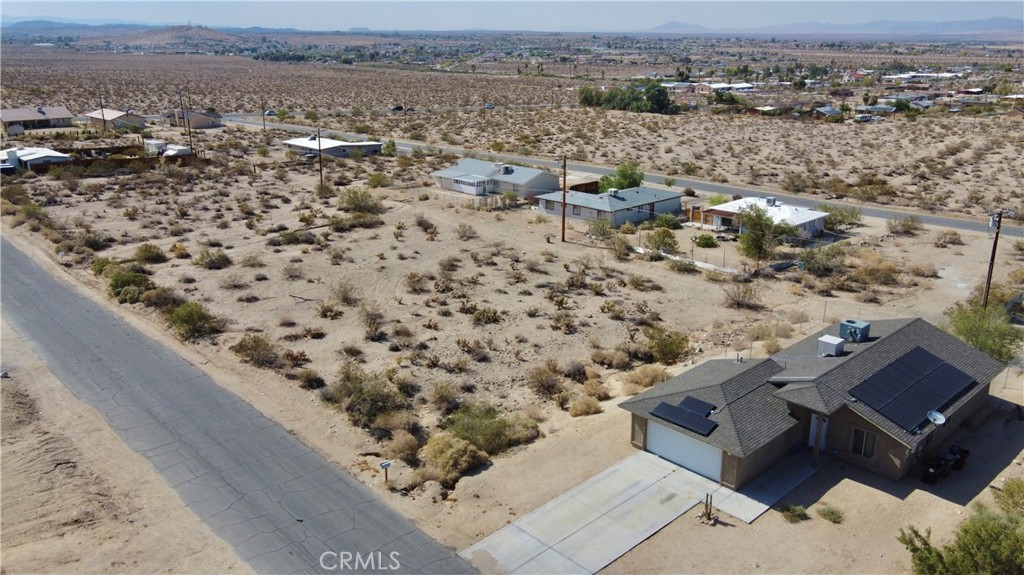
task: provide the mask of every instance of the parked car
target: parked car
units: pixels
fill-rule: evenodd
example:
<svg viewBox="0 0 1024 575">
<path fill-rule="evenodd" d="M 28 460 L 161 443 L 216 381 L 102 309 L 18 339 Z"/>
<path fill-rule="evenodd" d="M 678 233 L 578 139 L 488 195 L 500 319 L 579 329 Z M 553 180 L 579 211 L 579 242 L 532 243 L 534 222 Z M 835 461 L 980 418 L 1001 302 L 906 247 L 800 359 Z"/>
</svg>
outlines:
<svg viewBox="0 0 1024 575">
<path fill-rule="evenodd" d="M 275 116 L 277 114 L 276 110 L 270 109 L 263 114 L 268 117 Z"/>
<path fill-rule="evenodd" d="M 400 112 L 404 110 L 404 106 L 400 105 L 396 105 L 389 109 L 393 112 Z"/>
<path fill-rule="evenodd" d="M 485 103 L 483 106 L 484 109 L 489 109 L 487 110 L 494 109 L 494 104 L 492 103 Z"/>
</svg>

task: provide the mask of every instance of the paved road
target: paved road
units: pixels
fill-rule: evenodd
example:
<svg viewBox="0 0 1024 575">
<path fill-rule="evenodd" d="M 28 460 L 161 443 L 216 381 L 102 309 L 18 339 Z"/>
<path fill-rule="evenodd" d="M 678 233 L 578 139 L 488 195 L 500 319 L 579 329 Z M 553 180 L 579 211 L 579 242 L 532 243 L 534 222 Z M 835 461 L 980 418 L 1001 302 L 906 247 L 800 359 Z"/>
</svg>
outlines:
<svg viewBox="0 0 1024 575">
<path fill-rule="evenodd" d="M 775 196 L 794 206 L 811 207 L 826 204 L 848 208 L 851 204 L 836 202 L 775 192 L 762 192 L 750 187 L 741 187 L 673 176 L 674 186 L 680 189 L 688 187 L 711 193 L 762 197 Z M 988 232 L 988 221 L 919 214 L 924 225 L 978 232 Z M 561 161 L 506 154 L 482 153 L 477 154 L 500 161 L 531 164 L 548 168 L 561 169 Z M 446 146 L 427 146 L 423 143 L 395 140 L 400 152 L 409 153 L 412 149 L 428 147 L 458 155 L 465 155 L 465 148 Z M 866 217 L 889 219 L 905 216 L 910 212 L 867 206 L 858 206 Z M 592 174 L 600 176 L 614 172 L 616 168 L 591 164 L 568 162 L 567 168 L 572 171 Z M 262 126 L 262 120 L 257 116 L 238 114 L 224 115 L 226 121 L 252 126 Z M 266 127 L 304 133 L 315 132 L 315 128 L 292 124 L 268 122 Z M 1001 234 L 1012 237 L 1024 237 L 1024 227 L 1011 225 L 1008 217 L 1004 217 Z M 322 130 L 322 136 L 355 141 L 362 140 L 366 137 L 329 130 Z M 647 174 L 644 181 L 655 184 L 663 184 L 668 177 L 654 174 Z"/>
<path fill-rule="evenodd" d="M 138 332 L 125 321 L 52 277 L 4 238 L 0 252 L 3 264 L 1 301 L 4 317 L 30 342 L 56 376 L 81 400 L 97 409 L 118 435 L 132 448 L 144 455 L 191 509 L 259 573 L 313 573 L 338 572 L 340 558 L 349 558 L 348 572 L 469 573 L 472 567 L 391 509 L 368 488 L 327 461 L 281 427 L 169 349 Z"/>
</svg>

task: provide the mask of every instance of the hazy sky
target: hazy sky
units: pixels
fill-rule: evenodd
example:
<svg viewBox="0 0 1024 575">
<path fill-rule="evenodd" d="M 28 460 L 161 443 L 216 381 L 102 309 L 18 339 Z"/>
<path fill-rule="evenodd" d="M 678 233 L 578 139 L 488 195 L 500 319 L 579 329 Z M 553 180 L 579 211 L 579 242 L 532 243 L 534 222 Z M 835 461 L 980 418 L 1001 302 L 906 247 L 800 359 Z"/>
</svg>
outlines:
<svg viewBox="0 0 1024 575">
<path fill-rule="evenodd" d="M 309 30 L 346 30 L 353 27 L 364 27 L 377 30 L 452 30 L 478 28 L 493 30 L 572 30 L 631 31 L 648 29 L 672 20 L 716 29 L 740 29 L 807 21 L 835 23 L 858 23 L 878 20 L 923 21 L 967 20 L 1000 17 L 1024 18 L 1024 2 L 956 1 L 907 1 L 901 2 L 833 1 L 802 2 L 748 1 L 685 2 L 673 1 L 622 2 L 566 1 L 553 2 L 403 1 L 357 1 L 335 0 L 293 2 L 136 0 L 123 2 L 2 0 L 0 10 L 4 22 L 39 18 L 165 24 L 191 23 L 209 26 L 239 26 L 288 27 Z"/>
</svg>

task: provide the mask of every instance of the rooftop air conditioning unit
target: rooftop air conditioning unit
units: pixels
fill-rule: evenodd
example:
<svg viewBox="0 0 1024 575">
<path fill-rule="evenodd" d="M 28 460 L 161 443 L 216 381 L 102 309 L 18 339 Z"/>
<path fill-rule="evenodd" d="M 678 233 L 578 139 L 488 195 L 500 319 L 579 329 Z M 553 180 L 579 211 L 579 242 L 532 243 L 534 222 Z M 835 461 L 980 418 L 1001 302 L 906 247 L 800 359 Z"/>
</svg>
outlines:
<svg viewBox="0 0 1024 575">
<path fill-rule="evenodd" d="M 609 188 L 607 192 L 609 196 L 617 196 L 617 194 L 619 190 L 616 188 Z"/>
<path fill-rule="evenodd" d="M 823 357 L 828 356 L 837 357 L 842 355 L 845 341 L 841 338 L 828 335 L 824 335 L 817 340 L 817 354 Z"/>
<path fill-rule="evenodd" d="M 856 343 L 860 343 L 868 341 L 870 334 L 870 323 L 851 319 L 845 319 L 840 322 L 839 331 L 839 336 L 848 341 Z"/>
</svg>

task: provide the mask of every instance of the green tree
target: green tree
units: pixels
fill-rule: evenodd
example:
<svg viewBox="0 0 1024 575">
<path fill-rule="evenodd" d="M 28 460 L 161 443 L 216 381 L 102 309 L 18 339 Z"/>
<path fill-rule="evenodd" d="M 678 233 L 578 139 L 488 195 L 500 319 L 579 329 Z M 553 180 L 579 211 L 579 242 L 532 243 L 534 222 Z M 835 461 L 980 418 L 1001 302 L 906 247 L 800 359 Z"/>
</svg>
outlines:
<svg viewBox="0 0 1024 575">
<path fill-rule="evenodd" d="M 388 157 L 393 157 L 397 155 L 397 147 L 396 143 L 393 139 L 389 139 L 386 143 L 384 143 L 381 149 L 381 155 Z"/>
<path fill-rule="evenodd" d="M 710 206 L 714 207 L 729 202 L 730 200 L 728 196 L 720 193 L 716 193 L 709 198 L 708 202 Z"/>
<path fill-rule="evenodd" d="M 610 189 L 627 189 L 637 187 L 641 185 L 644 179 L 644 174 L 640 171 L 636 162 L 629 161 L 619 165 L 614 173 L 602 176 L 599 181 L 599 192 L 605 193 Z"/>
<path fill-rule="evenodd" d="M 671 230 L 666 228 L 658 228 L 646 237 L 645 242 L 646 247 L 652 250 L 661 251 L 667 253 L 676 253 L 679 248 L 677 239 Z"/>
<path fill-rule="evenodd" d="M 307 110 L 304 115 L 305 119 L 316 122 L 319 118 L 319 117 L 318 113 L 314 110 Z"/>
<path fill-rule="evenodd" d="M 852 206 L 847 207 L 841 206 L 835 206 L 827 204 L 820 204 L 813 209 L 827 213 L 824 223 L 824 229 L 833 232 L 848 228 L 856 227 L 863 223 L 863 217 L 862 212 L 859 208 Z"/>
<path fill-rule="evenodd" d="M 741 254 L 758 262 L 771 258 L 775 253 L 777 248 L 785 238 L 797 236 L 797 230 L 793 225 L 775 222 L 764 207 L 756 205 L 750 205 L 741 209 L 738 215 L 738 219 L 741 230 L 738 249 Z"/>
<path fill-rule="evenodd" d="M 289 112 L 285 109 L 281 108 L 283 109 L 279 109 L 276 113 L 276 117 L 278 121 L 282 121 L 286 120 L 289 116 Z"/>
<path fill-rule="evenodd" d="M 944 312 L 948 321 L 945 329 L 968 344 L 997 359 L 1004 362 L 1012 360 L 1019 351 L 1021 343 L 1024 339 L 1024 332 L 1016 328 L 1011 322 L 1003 307 L 991 301 L 988 307 L 981 307 L 980 303 L 973 303 L 969 302 L 959 302 Z"/>
</svg>

